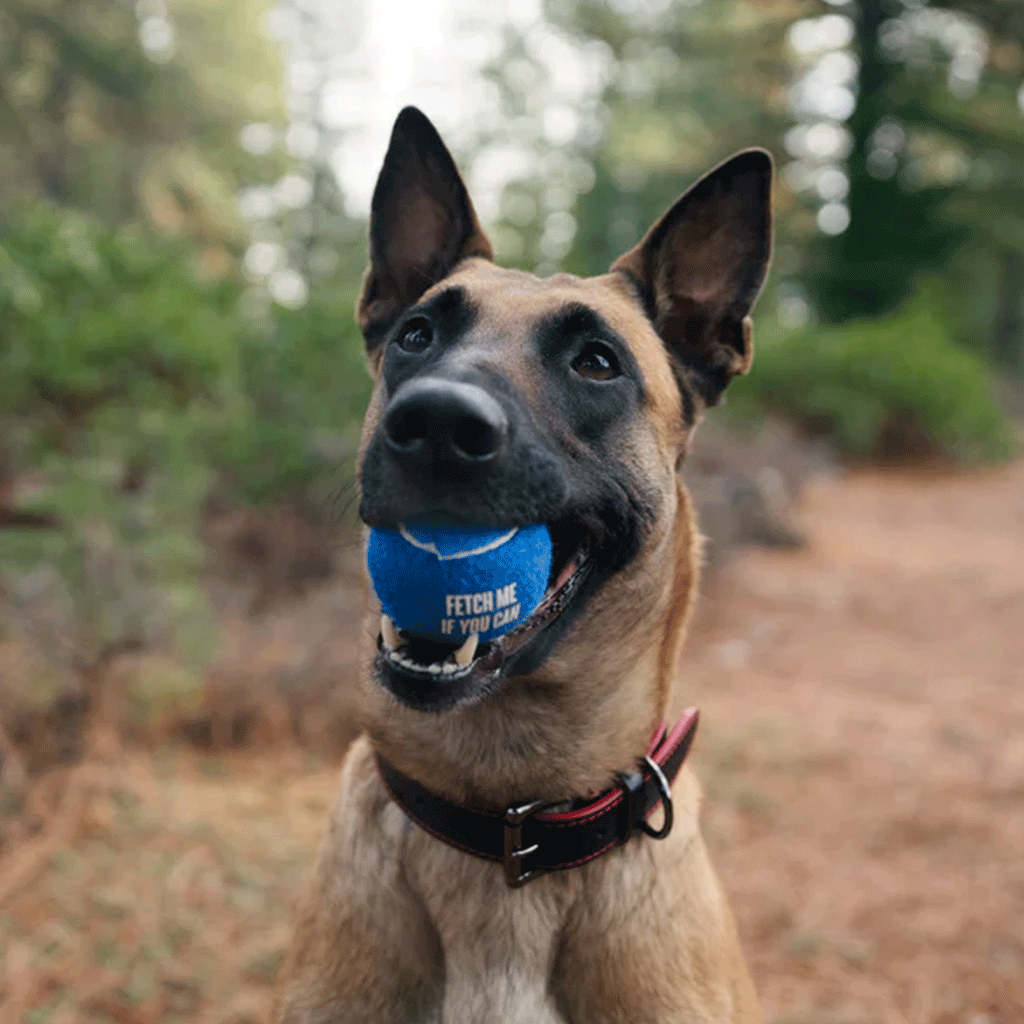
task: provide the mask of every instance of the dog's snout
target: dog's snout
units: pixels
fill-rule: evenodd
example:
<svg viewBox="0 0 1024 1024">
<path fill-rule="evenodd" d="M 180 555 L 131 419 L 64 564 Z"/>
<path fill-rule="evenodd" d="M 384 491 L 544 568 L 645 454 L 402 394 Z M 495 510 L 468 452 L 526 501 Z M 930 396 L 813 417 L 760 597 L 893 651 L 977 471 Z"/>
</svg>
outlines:
<svg viewBox="0 0 1024 1024">
<path fill-rule="evenodd" d="M 431 463 L 452 463 L 467 467 L 489 463 L 497 457 L 503 448 L 508 431 L 508 421 L 500 404 L 480 386 L 430 377 L 412 381 L 400 389 L 388 406 L 383 419 L 384 439 L 394 458 L 403 466 L 413 469 L 425 460 Z"/>
</svg>

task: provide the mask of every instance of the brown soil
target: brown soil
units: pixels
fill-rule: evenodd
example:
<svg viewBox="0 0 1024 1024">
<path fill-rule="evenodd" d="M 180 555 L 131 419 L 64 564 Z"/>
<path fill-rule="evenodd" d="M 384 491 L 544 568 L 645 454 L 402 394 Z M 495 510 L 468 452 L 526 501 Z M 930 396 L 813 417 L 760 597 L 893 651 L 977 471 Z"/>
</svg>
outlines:
<svg viewBox="0 0 1024 1024">
<path fill-rule="evenodd" d="M 707 595 L 690 646 L 683 696 L 703 709 L 694 762 L 706 785 L 705 831 L 733 905 L 768 1021 L 815 1024 L 1024 1024 L 1024 462 L 1003 471 L 967 477 L 861 474 L 808 488 L 801 513 L 811 547 L 798 553 L 747 552 L 733 557 Z M 95 760 L 37 783 L 23 816 L 37 815 L 39 832 L 0 848 L 0 1024 L 92 1021 L 245 1023 L 264 1020 L 291 913 L 334 787 L 334 769 L 291 747 L 213 756 L 164 747 L 149 752 L 100 751 Z"/>
<path fill-rule="evenodd" d="M 696 635 L 688 685 L 707 725 L 700 745 L 708 797 L 705 830 L 735 909 L 768 1021 L 1024 1023 L 1024 464 L 975 477 L 898 477 L 870 473 L 809 489 L 803 510 L 812 546 L 799 554 L 749 553 L 734 562 L 707 601 Z"/>
</svg>

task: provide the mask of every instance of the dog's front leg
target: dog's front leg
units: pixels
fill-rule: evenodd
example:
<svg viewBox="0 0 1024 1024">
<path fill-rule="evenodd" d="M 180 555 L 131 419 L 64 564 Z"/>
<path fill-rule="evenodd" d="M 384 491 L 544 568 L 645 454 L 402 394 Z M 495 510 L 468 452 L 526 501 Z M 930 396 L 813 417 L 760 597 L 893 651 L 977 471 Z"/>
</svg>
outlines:
<svg viewBox="0 0 1024 1024">
<path fill-rule="evenodd" d="M 292 947 L 281 976 L 274 1020 L 280 1024 L 429 1024 L 438 1021 L 443 992 L 443 958 L 439 940 L 424 907 L 406 883 L 399 861 L 406 823 L 398 809 L 388 801 L 376 773 L 368 745 L 363 738 L 355 743 L 343 767 L 340 795 L 315 870 L 312 888 L 301 910 Z"/>
</svg>

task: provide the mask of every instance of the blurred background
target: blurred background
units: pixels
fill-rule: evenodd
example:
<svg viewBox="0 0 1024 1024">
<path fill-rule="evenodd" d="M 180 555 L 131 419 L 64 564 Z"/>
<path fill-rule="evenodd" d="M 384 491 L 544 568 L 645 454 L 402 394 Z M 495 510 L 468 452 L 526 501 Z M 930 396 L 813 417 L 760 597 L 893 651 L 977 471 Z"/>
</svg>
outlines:
<svg viewBox="0 0 1024 1024">
<path fill-rule="evenodd" d="M 1023 1024 L 1024 1007 L 1024 462 L 1024 3 L 1007 0 L 416 0 L 6 0 L 0 11 L 0 1022 L 263 1022 L 292 912 L 332 797 L 337 761 L 357 729 L 351 689 L 363 596 L 351 459 L 369 383 L 351 313 L 364 263 L 368 201 L 395 113 L 413 102 L 433 119 L 456 154 L 501 262 L 538 272 L 602 273 L 697 175 L 743 145 L 766 145 L 777 157 L 777 238 L 773 271 L 756 313 L 756 364 L 703 426 L 687 471 L 708 540 L 705 592 L 686 656 L 680 698 L 704 710 L 695 763 L 706 787 L 705 831 L 733 902 L 768 1020 L 774 1024 Z"/>
</svg>

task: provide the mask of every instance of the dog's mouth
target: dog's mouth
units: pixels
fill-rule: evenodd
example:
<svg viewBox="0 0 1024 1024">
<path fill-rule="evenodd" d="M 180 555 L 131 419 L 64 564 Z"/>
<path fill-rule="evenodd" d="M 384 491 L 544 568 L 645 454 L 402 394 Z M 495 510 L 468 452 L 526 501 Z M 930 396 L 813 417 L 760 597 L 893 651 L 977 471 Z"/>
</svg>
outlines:
<svg viewBox="0 0 1024 1024">
<path fill-rule="evenodd" d="M 480 642 L 477 634 L 471 634 L 460 646 L 404 634 L 383 614 L 377 642 L 375 668 L 379 681 L 402 702 L 419 710 L 437 712 L 478 699 L 493 691 L 502 677 L 536 645 L 542 634 L 549 635 L 552 627 L 573 606 L 594 566 L 590 539 L 578 531 L 550 526 L 553 545 L 552 571 L 542 601 L 534 612 L 508 633 L 486 642 Z"/>
</svg>

